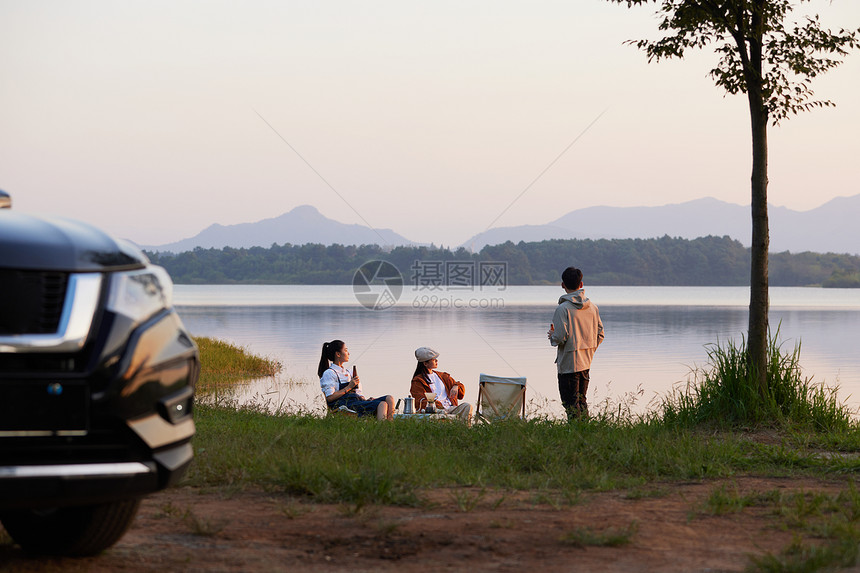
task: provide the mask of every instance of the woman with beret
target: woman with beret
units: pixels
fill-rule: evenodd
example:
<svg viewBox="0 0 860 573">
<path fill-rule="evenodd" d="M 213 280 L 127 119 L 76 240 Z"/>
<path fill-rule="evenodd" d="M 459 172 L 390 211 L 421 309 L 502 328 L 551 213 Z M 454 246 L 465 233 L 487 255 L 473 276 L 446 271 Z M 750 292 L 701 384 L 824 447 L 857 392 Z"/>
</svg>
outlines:
<svg viewBox="0 0 860 573">
<path fill-rule="evenodd" d="M 420 408 L 427 405 L 426 393 L 436 393 L 435 405 L 436 411 L 456 416 L 467 424 L 471 424 L 473 408 L 471 404 L 459 401 L 465 396 L 465 386 L 446 372 L 437 371 L 439 353 L 431 348 L 427 347 L 421 347 L 415 350 L 417 365 L 411 383 L 410 393 L 414 399 L 416 406 Z"/>
</svg>

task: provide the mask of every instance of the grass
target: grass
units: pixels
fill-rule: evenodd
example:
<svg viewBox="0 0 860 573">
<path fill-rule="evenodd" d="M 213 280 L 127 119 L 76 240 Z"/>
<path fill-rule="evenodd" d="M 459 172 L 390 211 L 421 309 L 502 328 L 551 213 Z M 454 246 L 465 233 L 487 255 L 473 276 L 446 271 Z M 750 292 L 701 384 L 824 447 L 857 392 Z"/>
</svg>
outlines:
<svg viewBox="0 0 860 573">
<path fill-rule="evenodd" d="M 196 515 L 193 511 L 189 509 L 183 514 L 182 518 L 189 530 L 194 535 L 204 537 L 213 537 L 219 534 L 229 522 L 229 518 L 203 518 Z"/>
<path fill-rule="evenodd" d="M 370 420 L 266 412 L 262 407 L 209 403 L 196 406 L 195 460 L 185 482 L 192 486 L 261 489 L 301 502 L 301 509 L 315 502 L 339 503 L 345 512 L 356 515 L 373 505 L 428 506 L 423 493 L 432 488 L 447 487 L 459 512 L 471 512 L 489 495 L 494 499 L 500 492 L 529 491 L 535 503 L 548 504 L 561 510 L 582 502 L 584 492 L 622 490 L 630 500 L 667 495 L 672 483 L 710 479 L 729 479 L 741 475 L 830 478 L 844 481 L 860 472 L 860 427 L 832 392 L 803 378 L 799 363 L 799 346 L 787 354 L 771 342 L 770 392 L 764 397 L 753 391 L 742 346 L 711 347 L 711 366 L 698 372 L 695 383 L 665 399 L 655 413 L 633 416 L 618 407 L 606 407 L 591 418 L 570 423 L 542 418 L 472 426 L 457 424 L 429 424 L 408 420 L 385 424 Z M 722 515 L 766 508 L 776 527 L 794 533 L 794 540 L 780 552 L 750 558 L 749 571 L 822 571 L 856 563 L 860 534 L 860 496 L 852 486 L 836 495 L 811 492 L 739 492 L 735 486 L 717 486 L 702 507 L 694 508 L 693 514 Z M 218 352 L 236 357 L 236 364 L 213 367 L 201 345 L 204 367 L 232 379 L 258 376 L 281 366 L 269 360 L 254 361 L 243 350 L 227 345 Z M 559 542 L 577 546 L 618 546 L 632 541 L 638 529 L 634 521 L 626 528 L 608 530 L 579 529 L 565 533 Z M 765 430 L 768 440 L 755 439 Z"/>
<path fill-rule="evenodd" d="M 473 494 L 467 491 L 460 491 L 460 490 L 453 492 L 451 497 L 455 502 L 459 511 L 467 513 L 470 512 L 476 508 L 481 500 L 485 497 L 486 491 L 482 489 L 478 492 Z"/>
<path fill-rule="evenodd" d="M 515 421 L 469 428 L 459 424 L 426 424 L 404 420 L 392 424 L 329 417 L 274 415 L 248 408 L 236 410 L 225 406 L 201 405 L 197 410 L 196 460 L 188 479 L 196 486 L 255 486 L 325 502 L 421 505 L 421 490 L 430 487 L 461 487 L 548 492 L 558 499 L 577 500 L 582 490 L 630 490 L 634 496 L 655 489 L 649 483 L 731 477 L 739 473 L 769 475 L 848 475 L 860 471 L 860 461 L 854 456 L 822 456 L 803 433 L 788 435 L 778 444 L 760 444 L 741 431 L 704 432 L 694 428 L 668 427 L 654 420 L 641 420 L 620 426 L 595 419 L 571 424 L 548 420 Z M 853 439 L 842 445 L 858 452 Z"/>
<path fill-rule="evenodd" d="M 230 385 L 250 379 L 274 376 L 282 370 L 282 363 L 271 359 L 257 356 L 244 349 L 225 341 L 206 337 L 195 337 L 194 340 L 198 347 L 201 361 L 201 371 L 197 387 L 198 392 L 206 393 L 224 385 Z"/>
<path fill-rule="evenodd" d="M 164 504 L 156 517 L 160 519 L 171 518 L 180 520 L 186 525 L 190 533 L 197 536 L 210 537 L 214 536 L 221 532 L 228 523 L 226 518 L 213 519 L 209 518 L 202 518 L 198 516 L 190 509 L 183 509 L 172 504 L 173 503 Z"/>
<path fill-rule="evenodd" d="M 748 365 L 745 343 L 738 345 L 731 342 L 724 345 L 715 344 L 708 347 L 709 367 L 694 372 L 694 381 L 684 389 L 664 398 L 661 405 L 660 417 L 664 424 L 688 427 L 715 426 L 724 428 L 741 427 L 779 426 L 785 428 L 802 428 L 826 433 L 850 430 L 852 423 L 851 414 L 845 405 L 838 400 L 837 390 L 814 384 L 811 379 L 804 377 L 800 365 L 800 343 L 787 353 L 777 341 L 778 331 L 769 341 L 768 390 L 762 394 Z"/>
<path fill-rule="evenodd" d="M 839 540 L 821 545 L 806 543 L 799 536 L 787 547 L 777 555 L 769 554 L 762 556 L 751 556 L 751 565 L 745 570 L 749 573 L 811 573 L 823 571 L 837 571 L 844 568 L 853 566 L 857 562 L 858 540 Z"/>
<path fill-rule="evenodd" d="M 273 490 L 334 502 L 417 504 L 420 488 L 442 486 L 550 491 L 556 499 L 577 500 L 583 490 L 628 489 L 632 498 L 656 490 L 649 485 L 659 480 L 683 480 L 726 477 L 739 472 L 813 474 L 824 472 L 843 474 L 859 471 L 860 431 L 844 408 L 829 394 L 800 377 L 798 350 L 786 356 L 772 343 L 774 391 L 766 400 L 748 393 L 740 377 L 746 374 L 742 348 L 713 349 L 713 369 L 703 372 L 702 384 L 665 401 L 660 412 L 639 416 L 618 416 L 617 409 L 572 424 L 540 418 L 466 427 L 459 424 L 425 424 L 404 419 L 394 424 L 309 415 L 273 414 L 252 406 L 205 404 L 197 406 L 197 458 L 189 479 L 197 485 L 260 485 Z M 231 377 L 256 376 L 281 365 L 262 359 L 252 360 L 245 351 L 220 342 L 218 356 L 234 356 L 233 367 L 213 366 L 202 344 L 204 370 L 230 373 Z M 778 443 L 762 444 L 744 438 L 749 426 L 766 423 L 765 412 L 781 423 Z M 821 447 L 843 455 L 819 456 Z"/>
<path fill-rule="evenodd" d="M 794 535 L 792 542 L 776 554 L 772 553 L 751 557 L 747 571 L 759 573 L 774 572 L 802 572 L 833 571 L 856 565 L 860 546 L 860 496 L 852 482 L 848 488 L 836 494 L 827 494 L 811 492 L 798 492 L 787 494 L 770 493 L 766 495 L 781 528 L 792 531 Z"/>
<path fill-rule="evenodd" d="M 618 547 L 630 543 L 633 537 L 638 530 L 638 524 L 634 521 L 624 528 L 620 528 L 608 527 L 603 529 L 599 529 L 588 527 L 582 527 L 566 533 L 561 538 L 561 542 L 565 544 L 577 547 L 586 547 L 590 546 L 603 547 Z"/>
<path fill-rule="evenodd" d="M 705 511 L 713 515 L 721 515 L 740 512 L 749 507 L 756 507 L 765 506 L 774 500 L 780 499 L 780 493 L 777 491 L 761 492 L 756 492 L 741 494 L 736 487 L 729 487 L 724 484 L 714 489 L 706 501 L 705 507 Z"/>
</svg>

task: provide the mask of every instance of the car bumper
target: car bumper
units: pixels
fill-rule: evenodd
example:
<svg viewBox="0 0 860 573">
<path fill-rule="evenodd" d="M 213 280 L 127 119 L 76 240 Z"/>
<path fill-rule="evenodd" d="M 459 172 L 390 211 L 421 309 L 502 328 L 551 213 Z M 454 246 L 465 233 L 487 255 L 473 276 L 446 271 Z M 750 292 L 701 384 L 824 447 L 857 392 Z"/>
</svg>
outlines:
<svg viewBox="0 0 860 573">
<path fill-rule="evenodd" d="M 0 389 L 7 400 L 14 400 L 19 412 L 0 422 L 0 509 L 51 507 L 99 503 L 142 496 L 175 484 L 185 473 L 194 456 L 190 442 L 195 432 L 192 414 L 193 390 L 199 371 L 199 361 L 196 348 L 174 312 L 165 312 L 136 329 L 122 355 L 115 361 L 121 365 L 108 380 L 97 371 L 77 374 L 0 374 Z M 78 409 L 85 413 L 83 418 L 65 414 Z M 48 389 L 58 385 L 64 389 L 56 396 Z"/>
<path fill-rule="evenodd" d="M 142 462 L 113 462 L 36 465 L 0 466 L 0 509 L 30 509 L 93 504 L 144 496 L 172 484 L 184 474 L 193 457 L 190 444 L 185 444 L 165 451 L 160 455 L 172 457 L 172 462 L 180 464 L 169 469 L 156 461 Z"/>
</svg>

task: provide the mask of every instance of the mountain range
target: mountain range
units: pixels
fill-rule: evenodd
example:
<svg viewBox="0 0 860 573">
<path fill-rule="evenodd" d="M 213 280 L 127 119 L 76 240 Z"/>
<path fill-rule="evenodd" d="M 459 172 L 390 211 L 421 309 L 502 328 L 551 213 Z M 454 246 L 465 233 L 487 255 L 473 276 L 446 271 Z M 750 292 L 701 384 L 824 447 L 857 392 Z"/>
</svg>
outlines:
<svg viewBox="0 0 860 573">
<path fill-rule="evenodd" d="M 691 239 L 708 235 L 732 237 L 748 247 L 750 243 L 751 220 L 750 207 L 725 202 L 712 198 L 703 198 L 682 203 L 653 207 L 590 207 L 572 211 L 546 224 L 494 228 L 475 235 L 460 246 L 477 252 L 485 246 L 510 241 L 515 243 L 559 239 L 605 239 L 650 238 L 667 236 Z M 341 223 L 327 218 L 312 206 L 304 205 L 280 216 L 251 223 L 228 225 L 213 224 L 194 237 L 159 246 L 144 246 L 146 250 L 178 253 L 199 247 L 220 249 L 226 246 L 237 248 L 289 243 L 296 245 L 308 243 L 358 245 L 362 244 L 419 245 L 389 229 L 373 229 L 363 225 Z M 780 251 L 860 254 L 860 194 L 849 197 L 838 197 L 814 209 L 800 212 L 783 207 L 769 206 L 770 252 Z"/>
<path fill-rule="evenodd" d="M 176 253 L 194 250 L 196 247 L 221 249 L 225 247 L 244 248 L 259 246 L 268 248 L 273 244 L 287 244 L 299 245 L 308 243 L 354 245 L 369 244 L 410 245 L 415 243 L 389 229 L 375 229 L 364 225 L 342 223 L 323 216 L 315 207 L 308 205 L 301 205 L 277 217 L 262 220 L 252 223 L 245 223 L 230 225 L 213 224 L 195 236 L 175 242 L 158 246 L 144 246 L 145 250 Z"/>
</svg>

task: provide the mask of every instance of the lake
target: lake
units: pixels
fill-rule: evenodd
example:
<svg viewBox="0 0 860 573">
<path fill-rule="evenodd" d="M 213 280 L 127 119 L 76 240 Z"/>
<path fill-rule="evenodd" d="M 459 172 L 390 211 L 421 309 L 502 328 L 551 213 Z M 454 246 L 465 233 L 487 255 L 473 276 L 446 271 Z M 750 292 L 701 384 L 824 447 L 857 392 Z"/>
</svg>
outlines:
<svg viewBox="0 0 860 573">
<path fill-rule="evenodd" d="M 325 412 L 316 371 L 323 342 L 338 338 L 346 341 L 366 395 L 406 397 L 415 365 L 414 348 L 428 345 L 440 352 L 439 367 L 467 385 L 467 401 L 476 402 L 479 373 L 527 377 L 528 413 L 561 417 L 554 361 L 555 353 L 545 335 L 561 289 L 555 286 L 511 286 L 493 290 L 429 291 L 406 287 L 396 304 L 382 310 L 370 310 L 357 301 L 351 286 L 261 285 L 176 285 L 173 300 L 192 335 L 219 338 L 280 361 L 285 368 L 279 377 L 245 384 L 235 390 L 237 401 L 263 403 L 272 408 Z M 645 411 L 654 399 L 687 382 L 693 369 L 707 365 L 709 343 L 740 342 L 747 330 L 748 289 L 744 287 L 586 287 L 586 295 L 599 306 L 607 337 L 592 363 L 589 405 L 628 403 L 636 413 Z M 834 289 L 771 287 L 770 328 L 780 327 L 780 338 L 788 352 L 801 343 L 801 364 L 807 377 L 831 387 L 838 386 L 840 398 L 856 409 L 860 404 L 860 355 L 855 348 L 860 338 L 860 289 Z"/>
</svg>

